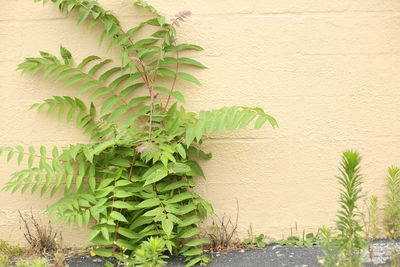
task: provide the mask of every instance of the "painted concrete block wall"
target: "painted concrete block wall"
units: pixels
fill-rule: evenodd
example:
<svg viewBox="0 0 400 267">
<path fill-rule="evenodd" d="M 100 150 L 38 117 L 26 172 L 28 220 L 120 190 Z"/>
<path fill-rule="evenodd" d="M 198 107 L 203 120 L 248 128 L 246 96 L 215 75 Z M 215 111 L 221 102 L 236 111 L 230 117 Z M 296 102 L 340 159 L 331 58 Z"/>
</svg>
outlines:
<svg viewBox="0 0 400 267">
<path fill-rule="evenodd" d="M 277 237 L 289 234 L 289 229 L 295 225 L 308 230 L 315 230 L 322 225 L 329 225 L 335 217 L 338 191 L 335 179 L 341 151 L 349 148 L 356 149 L 363 155 L 362 169 L 365 176 L 364 190 L 383 197 L 385 172 L 390 165 L 400 164 L 400 74 L 400 2 L 396 0 L 334 0 L 328 1 L 292 0 L 221 0 L 217 1 L 153 0 L 153 4 L 169 17 L 182 10 L 191 10 L 194 14 L 180 29 L 179 37 L 182 42 L 197 43 L 206 49 L 194 56 L 210 68 L 195 74 L 202 80 L 203 86 L 193 86 L 183 82 L 179 85 L 186 94 L 189 107 L 194 110 L 232 105 L 261 106 L 278 120 L 280 128 L 274 130 L 267 127 L 258 132 L 250 129 L 234 134 L 215 137 L 205 142 L 205 148 L 213 152 L 214 159 L 203 164 L 208 180 L 200 182 L 199 192 L 213 204 L 218 215 L 235 216 L 237 198 L 240 208 L 239 222 L 241 235 L 245 235 L 250 223 L 255 232 Z M 38 78 L 22 76 L 14 70 L 24 57 L 35 56 L 40 49 L 56 53 L 60 44 L 70 49 L 78 60 L 89 54 L 106 55 L 104 49 L 97 46 L 99 29 L 89 33 L 84 26 L 77 26 L 72 18 L 65 18 L 52 4 L 44 8 L 30 0 L 3 0 L 0 16 L 0 145 L 60 145 L 87 141 L 74 126 L 27 110 L 31 104 L 54 95 L 73 95 L 73 89 Z M 19 229 L 17 210 L 41 213 L 52 200 L 28 195 L 0 193 L 0 238 L 22 243 L 24 237 Z M 100 0 L 106 8 L 114 10 L 126 27 L 134 26 L 139 17 L 130 0 Z M 85 239 L 84 230 L 64 228 L 64 241 L 69 245 L 82 245 Z M 18 166 L 1 162 L 0 166 L 1 182 L 5 181 Z M 116 57 L 119 51 L 112 50 L 109 56 Z"/>
</svg>

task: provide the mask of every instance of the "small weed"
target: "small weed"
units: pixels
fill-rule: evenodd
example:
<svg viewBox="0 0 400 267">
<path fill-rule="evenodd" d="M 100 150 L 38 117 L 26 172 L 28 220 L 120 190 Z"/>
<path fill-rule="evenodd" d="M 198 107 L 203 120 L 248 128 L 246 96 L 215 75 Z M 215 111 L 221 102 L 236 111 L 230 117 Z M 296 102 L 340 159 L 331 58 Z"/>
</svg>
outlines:
<svg viewBox="0 0 400 267">
<path fill-rule="evenodd" d="M 50 220 L 47 226 L 40 224 L 31 211 L 29 215 L 24 215 L 19 211 L 18 211 L 23 225 L 25 229 L 24 236 L 30 247 L 32 251 L 36 253 L 44 256 L 50 253 L 54 253 L 58 251 L 60 247 L 57 238 L 58 236 L 62 241 L 61 234 L 53 230 Z"/>
<path fill-rule="evenodd" d="M 224 251 L 228 249 L 233 246 L 233 238 L 237 233 L 239 213 L 239 205 L 237 201 L 237 211 L 235 220 L 234 224 L 231 219 L 224 216 L 221 218 L 214 214 L 212 218 L 212 224 L 206 232 L 206 234 L 210 240 L 210 250 L 215 251 Z"/>
<path fill-rule="evenodd" d="M 311 247 L 319 244 L 320 242 L 318 235 L 319 234 L 315 235 L 313 233 L 309 233 L 305 234 L 305 231 L 303 231 L 303 235 L 300 237 L 293 235 L 288 237 L 288 238 L 281 240 L 275 240 L 271 243 L 275 243 L 284 246 L 290 246 L 307 247 Z"/>
<path fill-rule="evenodd" d="M 9 258 L 10 260 L 9 256 L 5 255 L 0 255 L 0 267 L 8 267 L 9 265 Z"/>
<path fill-rule="evenodd" d="M 319 264 L 322 266 L 330 267 L 337 266 L 337 252 L 338 248 L 337 245 L 338 245 L 332 233 L 332 230 L 324 227 L 320 229 L 321 235 L 320 244 L 323 249 L 324 256 L 319 256 L 318 259 Z"/>
<path fill-rule="evenodd" d="M 390 193 L 386 194 L 387 203 L 384 209 L 384 228 L 386 233 L 389 238 L 396 239 L 400 237 L 400 168 L 396 167 L 390 167 L 388 171 L 388 175 L 386 180 L 387 184 L 387 188 Z"/>
<path fill-rule="evenodd" d="M 136 266 L 141 267 L 163 267 L 168 263 L 164 259 L 169 257 L 163 254 L 167 251 L 166 243 L 162 238 L 156 237 L 151 237 L 146 241 L 142 242 L 139 248 L 135 252 L 135 260 Z"/>
<path fill-rule="evenodd" d="M 378 204 L 378 197 L 374 195 L 370 197 L 370 205 L 368 211 L 370 233 L 372 238 L 376 238 L 379 236 L 380 232 L 379 223 Z"/>
<path fill-rule="evenodd" d="M 379 217 L 378 198 L 376 195 L 372 195 L 370 198 L 366 197 L 364 199 L 364 207 L 365 205 L 367 211 L 366 214 L 362 212 L 361 216 L 364 228 L 364 232 L 367 239 L 375 239 L 379 237 L 381 232 L 381 230 L 379 226 Z"/>
<path fill-rule="evenodd" d="M 289 237 L 278 240 L 271 238 L 269 238 L 269 243 L 278 244 L 278 245 L 287 246 L 309 247 L 320 244 L 319 231 L 316 234 L 312 233 L 307 233 L 303 230 L 301 235 L 298 234 L 298 227 L 296 222 L 294 232 L 292 227 L 290 231 L 291 232 Z"/>
<path fill-rule="evenodd" d="M 9 244 L 5 241 L 4 240 L 0 240 L 0 267 L 5 267 L 9 266 L 9 260 L 13 257 L 17 257 L 23 255 L 25 252 L 26 251 L 22 248 L 18 246 L 14 246 Z"/>
<path fill-rule="evenodd" d="M 5 241 L 4 240 L 0 240 L 0 255 L 10 257 L 8 258 L 15 257 L 22 255 L 25 251 L 24 249 L 18 246 L 14 246 L 9 244 Z"/>
<path fill-rule="evenodd" d="M 381 230 L 379 226 L 379 218 L 378 197 L 374 195 L 373 195 L 369 198 L 368 199 L 367 194 L 364 199 L 364 204 L 366 212 L 361 213 L 360 216 L 362 220 L 362 224 L 364 231 L 365 236 L 367 240 L 375 239 L 379 237 L 381 232 Z M 368 243 L 368 248 L 369 256 L 370 260 L 372 260 L 374 256 L 374 252 L 372 248 L 372 243 Z"/>
<path fill-rule="evenodd" d="M 168 263 L 163 259 L 167 259 L 169 257 L 166 254 L 167 250 L 169 250 L 167 241 L 162 238 L 158 237 L 153 237 L 153 236 L 144 241 L 140 245 L 135 251 L 131 257 L 127 256 L 123 259 L 124 263 L 123 267 L 124 266 L 147 267 L 163 267 Z M 112 267 L 115 265 L 109 261 L 106 261 L 105 266 L 108 267 Z"/>
<path fill-rule="evenodd" d="M 245 239 L 244 238 L 244 243 L 246 246 L 247 247 L 252 249 L 257 247 L 259 248 L 263 248 L 267 245 L 266 244 L 263 240 L 267 237 L 263 234 L 261 234 L 257 236 L 253 234 L 253 230 L 251 224 L 248 232 L 249 237 Z"/>
<path fill-rule="evenodd" d="M 36 259 L 32 261 L 19 261 L 15 263 L 15 266 L 18 267 L 48 267 L 49 265 L 49 264 L 48 260 L 44 258 L 39 258 L 41 259 Z"/>
<path fill-rule="evenodd" d="M 52 261 L 52 265 L 55 267 L 63 267 L 65 266 L 66 256 L 64 252 L 60 250 L 59 252 L 54 253 L 54 257 Z"/>
<path fill-rule="evenodd" d="M 400 265 L 400 255 L 399 251 L 395 248 L 393 246 L 391 253 L 391 267 L 399 267 Z"/>
</svg>

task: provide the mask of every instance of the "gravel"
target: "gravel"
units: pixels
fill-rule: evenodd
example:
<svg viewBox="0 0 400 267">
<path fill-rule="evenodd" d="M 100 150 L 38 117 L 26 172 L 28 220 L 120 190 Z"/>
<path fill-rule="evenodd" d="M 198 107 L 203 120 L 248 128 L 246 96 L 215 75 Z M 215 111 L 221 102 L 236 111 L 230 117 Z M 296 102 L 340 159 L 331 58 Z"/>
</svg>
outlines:
<svg viewBox="0 0 400 267">
<path fill-rule="evenodd" d="M 263 249 L 245 250 L 240 250 L 223 253 L 218 252 L 210 254 L 214 261 L 208 265 L 210 267 L 277 267 L 281 266 L 300 267 L 319 267 L 317 256 L 322 256 L 323 252 L 321 248 L 316 246 L 310 248 L 294 247 L 274 245 L 270 245 Z M 370 249 L 363 252 L 365 260 L 365 266 L 385 266 L 390 264 L 392 249 L 395 248 L 400 252 L 400 240 L 395 241 L 383 240 L 376 240 L 371 242 Z M 69 267 L 98 267 L 103 266 L 107 260 L 114 263 L 116 261 L 100 257 L 92 257 L 88 255 L 75 257 L 68 260 Z M 181 257 L 176 257 L 169 260 L 168 266 L 181 267 L 185 265 Z"/>
<path fill-rule="evenodd" d="M 400 252 L 400 240 L 393 241 L 385 240 L 375 240 L 370 244 L 370 248 L 369 251 L 365 251 L 364 254 L 364 258 L 366 258 L 366 266 L 384 266 L 389 263 L 391 256 L 393 248 L 394 249 L 398 252 Z"/>
</svg>

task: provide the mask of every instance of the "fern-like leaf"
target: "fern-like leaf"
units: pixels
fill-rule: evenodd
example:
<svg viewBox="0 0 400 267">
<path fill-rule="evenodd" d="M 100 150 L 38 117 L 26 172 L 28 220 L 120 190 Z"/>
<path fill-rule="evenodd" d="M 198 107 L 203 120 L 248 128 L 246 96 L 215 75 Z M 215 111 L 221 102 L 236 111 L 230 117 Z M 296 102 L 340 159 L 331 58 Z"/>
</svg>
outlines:
<svg viewBox="0 0 400 267">
<path fill-rule="evenodd" d="M 245 128 L 248 124 L 255 120 L 255 128 L 258 129 L 262 127 L 267 120 L 273 127 L 277 127 L 277 122 L 273 117 L 267 114 L 260 108 L 254 108 L 233 106 L 231 107 L 224 107 L 220 109 L 205 111 L 201 111 L 198 119 L 188 126 L 186 134 L 186 143 L 188 147 L 196 139 L 198 143 L 203 138 L 203 134 L 220 133 L 224 130 L 229 132 Z"/>
</svg>

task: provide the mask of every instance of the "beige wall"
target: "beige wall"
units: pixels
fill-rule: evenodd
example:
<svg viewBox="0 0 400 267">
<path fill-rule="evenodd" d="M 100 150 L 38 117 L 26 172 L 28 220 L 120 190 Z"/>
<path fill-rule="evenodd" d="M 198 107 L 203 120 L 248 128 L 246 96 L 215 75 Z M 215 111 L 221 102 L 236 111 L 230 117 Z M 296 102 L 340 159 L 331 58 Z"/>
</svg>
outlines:
<svg viewBox="0 0 400 267">
<path fill-rule="evenodd" d="M 336 175 L 341 152 L 348 148 L 358 149 L 364 157 L 362 168 L 365 175 L 365 190 L 383 197 L 385 172 L 389 165 L 400 164 L 400 121 L 399 117 L 400 83 L 400 0 L 331 0 L 327 1 L 293 0 L 202 0 L 157 0 L 152 2 L 165 14 L 172 15 L 179 11 L 189 9 L 195 14 L 180 30 L 181 41 L 192 42 L 204 47 L 205 51 L 195 55 L 210 69 L 196 73 L 203 83 L 199 88 L 180 83 L 192 109 L 215 108 L 224 105 L 245 105 L 262 107 L 275 116 L 281 127 L 275 130 L 267 127 L 259 131 L 246 130 L 231 136 L 214 138 L 206 142 L 205 148 L 214 152 L 214 159 L 203 164 L 208 177 L 199 190 L 202 195 L 212 202 L 218 214 L 234 215 L 236 209 L 235 198 L 240 202 L 240 232 L 243 236 L 251 223 L 255 232 L 275 236 L 287 235 L 296 222 L 300 228 L 314 230 L 323 225 L 328 225 L 335 217 L 337 192 Z M 105 55 L 103 49 L 97 47 L 98 31 L 88 33 L 84 26 L 77 26 L 71 18 L 64 18 L 52 4 L 44 8 L 30 0 L 2 0 L 0 12 L 0 145 L 48 145 L 72 143 L 85 140 L 74 126 L 26 110 L 32 103 L 51 96 L 71 94 L 71 90 L 44 80 L 21 75 L 13 70 L 23 57 L 37 55 L 38 49 L 57 53 L 59 44 L 63 44 L 79 58 L 91 54 Z M 0 238 L 18 242 L 22 241 L 22 233 L 18 229 L 17 209 L 39 212 L 49 203 L 36 196 L 0 193 Z M 124 25 L 132 26 L 136 20 L 132 0 L 101 0 L 102 4 L 119 15 Z M 63 235 L 68 244 L 80 245 L 85 239 L 81 232 L 74 230 Z M 1 162 L 0 174 L 3 182 L 17 166 Z"/>
</svg>

